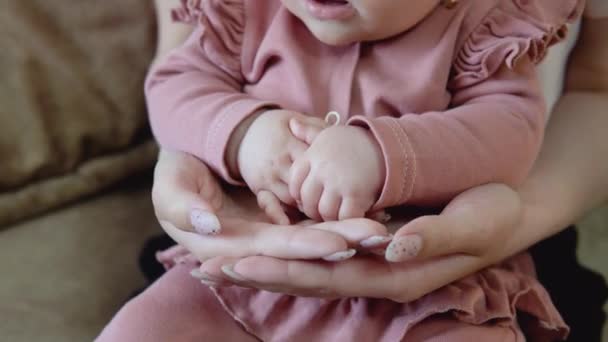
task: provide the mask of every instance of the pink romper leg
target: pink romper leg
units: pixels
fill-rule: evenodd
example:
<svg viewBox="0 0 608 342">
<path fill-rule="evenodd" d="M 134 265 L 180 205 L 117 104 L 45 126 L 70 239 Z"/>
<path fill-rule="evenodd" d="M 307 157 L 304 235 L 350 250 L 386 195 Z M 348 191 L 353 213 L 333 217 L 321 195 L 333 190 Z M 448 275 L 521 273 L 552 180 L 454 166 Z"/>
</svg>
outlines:
<svg viewBox="0 0 608 342">
<path fill-rule="evenodd" d="M 526 339 L 518 326 L 503 325 L 497 324 L 474 325 L 463 322 L 446 315 L 438 315 L 430 317 L 416 325 L 407 333 L 403 341 L 408 342 L 469 342 L 473 341 L 512 342 L 524 342 Z"/>
<path fill-rule="evenodd" d="M 125 305 L 102 332 L 96 341 L 101 342 L 129 341 L 164 342 L 168 341 L 177 342 L 204 341 L 259 341 L 244 330 L 226 311 L 221 305 L 212 291 L 189 275 L 190 268 L 182 266 L 178 266 L 171 268 L 167 273 L 144 292 Z"/>
</svg>

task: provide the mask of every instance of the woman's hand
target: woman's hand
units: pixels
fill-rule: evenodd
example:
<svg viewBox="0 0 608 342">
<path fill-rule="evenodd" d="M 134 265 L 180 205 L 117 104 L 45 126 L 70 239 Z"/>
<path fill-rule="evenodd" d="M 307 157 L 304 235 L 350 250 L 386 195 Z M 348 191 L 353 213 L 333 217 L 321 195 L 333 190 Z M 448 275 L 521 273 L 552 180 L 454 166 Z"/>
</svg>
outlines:
<svg viewBox="0 0 608 342">
<path fill-rule="evenodd" d="M 253 196 L 243 191 L 223 191 L 206 165 L 188 154 L 163 150 L 160 155 L 155 172 L 155 178 L 152 196 L 157 217 L 164 230 L 175 240 L 196 256 L 200 261 L 219 256 L 241 257 L 259 255 L 290 259 L 323 259 L 333 261 L 341 260 L 353 255 L 353 248 L 360 246 L 372 247 L 376 244 L 386 244 L 386 229 L 383 225 L 365 219 L 353 220 L 337 223 L 319 223 L 308 227 L 275 225 L 265 222 L 265 216 L 258 209 Z"/>
<path fill-rule="evenodd" d="M 156 215 L 162 226 L 168 223 L 187 231 L 203 234 L 210 234 L 217 233 L 221 230 L 220 223 L 214 213 L 220 210 L 224 204 L 224 195 L 222 190 L 209 169 L 201 162 L 194 157 L 184 153 L 161 150 L 154 174 L 154 182 L 152 190 L 152 199 Z"/>
<path fill-rule="evenodd" d="M 240 285 L 296 295 L 326 297 L 365 297 L 388 298 L 395 301 L 408 302 L 510 256 L 516 251 L 509 238 L 514 230 L 520 229 L 522 221 L 522 207 L 516 192 L 502 185 L 486 185 L 466 192 L 455 198 L 441 214 L 434 216 L 423 216 L 402 226 L 386 252 L 387 259 L 394 261 L 409 261 L 398 263 L 387 262 L 384 258 L 367 256 L 357 257 L 338 263 L 309 262 L 300 260 L 284 260 L 261 256 L 241 258 L 217 257 L 203 263 L 200 269 L 218 283 L 232 282 Z M 400 240 L 418 236 L 418 254 L 408 253 L 410 245 Z M 401 247 L 405 247 L 406 252 L 401 252 Z"/>
</svg>

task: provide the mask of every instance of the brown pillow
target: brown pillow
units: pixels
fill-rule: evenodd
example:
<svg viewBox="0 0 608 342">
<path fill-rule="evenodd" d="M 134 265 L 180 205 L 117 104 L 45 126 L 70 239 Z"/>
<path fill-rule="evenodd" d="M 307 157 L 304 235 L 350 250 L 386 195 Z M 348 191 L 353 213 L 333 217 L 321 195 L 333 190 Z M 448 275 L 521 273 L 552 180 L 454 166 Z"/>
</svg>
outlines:
<svg viewBox="0 0 608 342">
<path fill-rule="evenodd" d="M 142 88 L 143 79 L 154 50 L 154 17 L 152 1 L 130 0 L 29 0 L 0 2 L 0 116 L 0 226 L 94 192 L 132 173 L 151 166 L 155 157 L 155 149 L 148 132 Z"/>
</svg>

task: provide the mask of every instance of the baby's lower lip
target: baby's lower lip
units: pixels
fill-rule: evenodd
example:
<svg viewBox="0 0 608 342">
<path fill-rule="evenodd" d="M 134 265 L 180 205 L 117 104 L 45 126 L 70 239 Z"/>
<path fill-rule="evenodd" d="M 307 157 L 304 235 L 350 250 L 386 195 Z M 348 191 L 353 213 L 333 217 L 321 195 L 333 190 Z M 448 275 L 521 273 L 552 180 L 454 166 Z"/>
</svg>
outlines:
<svg viewBox="0 0 608 342">
<path fill-rule="evenodd" d="M 345 20 L 351 18 L 355 13 L 355 9 L 350 2 L 342 0 L 305 0 L 307 9 L 312 16 L 320 20 Z"/>
</svg>

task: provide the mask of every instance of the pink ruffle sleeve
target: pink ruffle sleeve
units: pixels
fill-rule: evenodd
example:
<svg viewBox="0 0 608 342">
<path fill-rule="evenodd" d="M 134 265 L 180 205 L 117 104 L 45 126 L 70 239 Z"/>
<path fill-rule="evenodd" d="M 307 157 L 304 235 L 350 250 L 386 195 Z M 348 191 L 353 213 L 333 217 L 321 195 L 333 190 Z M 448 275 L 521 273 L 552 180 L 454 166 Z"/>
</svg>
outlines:
<svg viewBox="0 0 608 342">
<path fill-rule="evenodd" d="M 348 123 L 369 128 L 381 146 L 385 159 L 387 174 L 382 192 L 375 209 L 405 204 L 416 205 L 436 205 L 444 203 L 462 191 L 478 185 L 495 182 L 516 186 L 524 180 L 537 156 L 543 138 L 546 107 L 536 75 L 536 65 L 545 55 L 549 46 L 565 38 L 566 24 L 581 13 L 585 1 L 567 0 L 505 0 L 499 2 L 474 28 L 456 55 L 449 87 L 452 94 L 450 109 L 438 112 L 404 114 L 399 118 L 354 116 Z"/>
<path fill-rule="evenodd" d="M 187 152 L 201 159 L 225 180 L 237 185 L 240 181 L 232 178 L 229 173 L 225 161 L 225 153 L 230 136 L 237 126 L 249 116 L 266 107 L 277 107 L 274 103 L 259 100 L 242 92 L 244 78 L 241 71 L 241 50 L 245 25 L 245 15 L 243 1 L 231 0 L 182 0 L 182 7 L 173 12 L 173 19 L 196 25 L 196 29 L 184 45 L 176 50 L 164 61 L 153 67 L 147 78 L 145 88 L 151 126 L 155 136 L 163 147 Z"/>
</svg>

